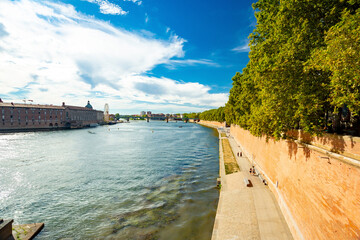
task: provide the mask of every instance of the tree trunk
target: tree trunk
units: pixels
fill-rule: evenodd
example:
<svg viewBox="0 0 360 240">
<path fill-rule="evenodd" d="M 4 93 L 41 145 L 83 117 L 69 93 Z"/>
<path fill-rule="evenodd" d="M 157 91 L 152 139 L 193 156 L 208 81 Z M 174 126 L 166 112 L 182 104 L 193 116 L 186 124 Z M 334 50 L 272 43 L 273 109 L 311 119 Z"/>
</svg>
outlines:
<svg viewBox="0 0 360 240">
<path fill-rule="evenodd" d="M 342 107 L 338 108 L 338 112 L 333 122 L 333 128 L 334 132 L 340 134 L 342 132 L 341 125 L 341 121 L 340 123 L 342 114 L 342 108 L 340 108 Z"/>
</svg>

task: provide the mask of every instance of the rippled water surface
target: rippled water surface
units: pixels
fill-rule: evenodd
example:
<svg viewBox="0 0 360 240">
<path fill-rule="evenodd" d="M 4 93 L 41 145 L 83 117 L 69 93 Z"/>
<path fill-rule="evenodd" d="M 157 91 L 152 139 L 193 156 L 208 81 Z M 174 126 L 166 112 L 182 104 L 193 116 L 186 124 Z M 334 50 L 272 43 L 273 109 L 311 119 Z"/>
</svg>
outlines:
<svg viewBox="0 0 360 240">
<path fill-rule="evenodd" d="M 17 224 L 38 222 L 45 222 L 45 227 L 37 239 L 200 239 L 210 239 L 217 205 L 218 191 L 215 187 L 218 174 L 218 141 L 217 134 L 214 130 L 190 123 L 175 123 L 135 121 L 133 122 L 87 129 L 47 132 L 0 134 L 0 217 L 7 219 L 12 217 Z"/>
</svg>

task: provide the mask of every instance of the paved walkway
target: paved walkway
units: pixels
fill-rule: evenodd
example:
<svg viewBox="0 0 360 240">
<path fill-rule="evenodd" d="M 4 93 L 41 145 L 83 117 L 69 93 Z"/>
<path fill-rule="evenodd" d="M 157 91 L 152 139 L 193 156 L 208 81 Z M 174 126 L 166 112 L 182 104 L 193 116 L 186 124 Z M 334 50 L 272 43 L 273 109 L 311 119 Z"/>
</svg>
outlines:
<svg viewBox="0 0 360 240">
<path fill-rule="evenodd" d="M 221 189 L 217 212 L 213 231 L 212 240 L 260 239 L 263 240 L 288 240 L 293 238 L 274 196 L 268 187 L 263 184 L 259 177 L 250 175 L 249 170 L 251 166 L 249 160 L 245 157 L 238 157 L 237 153 L 242 151 L 240 147 L 232 137 L 228 135 L 229 141 L 241 171 L 236 173 L 225 175 L 223 169 L 223 159 L 220 155 L 220 171 L 222 188 Z M 247 187 L 244 182 L 244 178 L 250 179 L 253 187 Z"/>
</svg>

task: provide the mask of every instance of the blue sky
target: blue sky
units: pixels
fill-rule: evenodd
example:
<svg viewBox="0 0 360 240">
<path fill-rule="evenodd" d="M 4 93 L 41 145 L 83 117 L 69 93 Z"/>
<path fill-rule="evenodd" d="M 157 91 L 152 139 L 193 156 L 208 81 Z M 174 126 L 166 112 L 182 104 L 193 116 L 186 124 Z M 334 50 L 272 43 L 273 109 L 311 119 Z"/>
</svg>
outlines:
<svg viewBox="0 0 360 240">
<path fill-rule="evenodd" d="M 245 67 L 248 61 L 247 37 L 252 31 L 256 23 L 251 5 L 254 1 L 227 0 L 225 1 L 155 0 L 72 0 L 54 1 L 22 0 L 15 1 L 1 0 L 0 6 L 0 97 L 6 101 L 20 102 L 24 99 L 30 99 L 37 103 L 60 104 L 64 101 L 72 105 L 85 105 L 88 99 L 96 109 L 102 109 L 105 103 L 109 104 L 111 113 L 117 112 L 125 114 L 147 111 L 170 113 L 183 112 L 197 112 L 222 106 L 226 103 L 234 74 Z"/>
</svg>

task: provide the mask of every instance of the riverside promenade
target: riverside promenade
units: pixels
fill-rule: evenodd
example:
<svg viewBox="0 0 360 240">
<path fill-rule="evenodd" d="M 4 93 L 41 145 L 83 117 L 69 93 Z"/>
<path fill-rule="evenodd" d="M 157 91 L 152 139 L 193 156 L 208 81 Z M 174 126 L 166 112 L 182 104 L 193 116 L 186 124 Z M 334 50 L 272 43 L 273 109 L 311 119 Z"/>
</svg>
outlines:
<svg viewBox="0 0 360 240">
<path fill-rule="evenodd" d="M 225 128 L 217 128 L 219 132 L 220 166 L 221 189 L 217 211 L 212 236 L 212 240 L 234 240 L 238 239 L 245 240 L 249 239 L 274 240 L 288 240 L 293 238 L 286 222 L 273 194 L 257 175 L 250 174 L 249 171 L 251 164 L 246 156 L 237 156 L 242 150 L 233 137 L 229 135 Z M 222 140 L 228 139 L 240 170 L 241 171 L 229 174 L 225 174 L 224 157 L 224 153 L 222 147 Z M 244 179 L 250 180 L 251 184 L 249 187 L 245 185 Z M 205 126 L 215 127 L 207 124 Z"/>
</svg>

